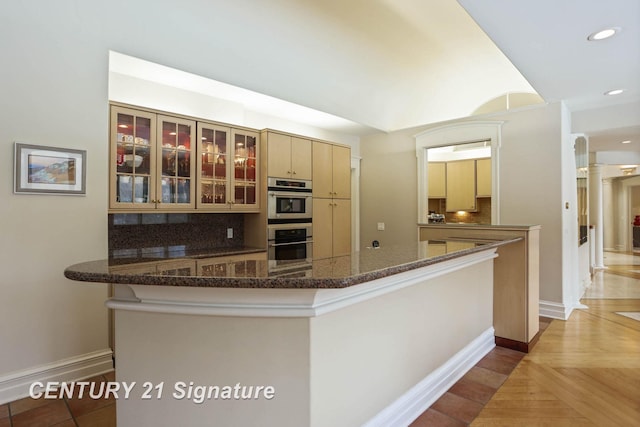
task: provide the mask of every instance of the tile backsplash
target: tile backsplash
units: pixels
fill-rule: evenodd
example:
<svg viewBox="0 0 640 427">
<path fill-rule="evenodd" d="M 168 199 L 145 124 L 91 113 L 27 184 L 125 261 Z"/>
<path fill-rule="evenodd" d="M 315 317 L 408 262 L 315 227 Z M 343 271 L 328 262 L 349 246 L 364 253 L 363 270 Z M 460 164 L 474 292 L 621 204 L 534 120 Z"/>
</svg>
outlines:
<svg viewBox="0 0 640 427">
<path fill-rule="evenodd" d="M 445 221 L 448 223 L 466 223 L 491 224 L 491 197 L 479 198 L 477 200 L 477 211 L 473 212 L 458 213 L 456 212 L 446 212 L 446 203 L 445 199 L 428 199 L 428 210 L 437 213 L 445 213 Z"/>
<path fill-rule="evenodd" d="M 243 246 L 243 214 L 198 213 L 123 213 L 121 214 L 108 214 L 108 229 L 109 257 L 130 251 L 171 251 L 173 247 L 177 250 L 197 251 L 238 247 Z M 227 228 L 233 228 L 233 238 L 227 238 Z"/>
</svg>

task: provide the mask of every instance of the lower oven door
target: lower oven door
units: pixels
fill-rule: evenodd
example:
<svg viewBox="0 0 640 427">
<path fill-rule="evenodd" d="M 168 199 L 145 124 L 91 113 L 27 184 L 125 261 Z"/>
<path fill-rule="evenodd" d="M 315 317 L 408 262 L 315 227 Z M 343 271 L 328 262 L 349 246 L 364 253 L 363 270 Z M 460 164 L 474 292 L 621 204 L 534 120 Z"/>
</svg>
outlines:
<svg viewBox="0 0 640 427">
<path fill-rule="evenodd" d="M 307 239 L 303 241 L 278 243 L 277 241 L 269 241 L 268 248 L 268 258 L 271 264 L 279 264 L 278 261 L 290 262 L 291 261 L 310 261 L 312 257 L 312 242 Z"/>
</svg>

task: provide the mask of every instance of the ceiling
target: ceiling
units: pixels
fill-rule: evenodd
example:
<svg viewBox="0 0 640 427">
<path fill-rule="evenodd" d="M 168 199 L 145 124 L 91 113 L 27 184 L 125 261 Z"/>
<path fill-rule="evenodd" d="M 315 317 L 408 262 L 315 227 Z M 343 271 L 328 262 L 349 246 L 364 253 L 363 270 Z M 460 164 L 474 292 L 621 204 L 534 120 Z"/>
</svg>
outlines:
<svg viewBox="0 0 640 427">
<path fill-rule="evenodd" d="M 632 106 L 639 113 L 636 121 L 613 120 L 602 125 L 571 130 L 589 134 L 591 150 L 640 150 L 640 38 L 640 1 L 636 0 L 457 0 L 270 0 L 266 1 L 240 0 L 229 2 L 186 0 L 186 5 L 179 8 L 195 34 L 193 50 L 206 48 L 212 63 L 189 64 L 184 71 L 246 91 L 239 98 L 245 98 L 248 91 L 322 113 L 325 128 L 359 135 L 403 129 L 467 117 L 484 105 L 507 94 L 539 94 L 545 102 L 564 101 L 573 113 Z M 613 38 L 596 42 L 586 41 L 590 33 L 611 25 L 622 30 Z M 622 95 L 604 96 L 604 92 L 616 88 L 626 89 Z M 168 16 L 177 10 L 159 10 L 158 16 Z M 631 144 L 620 144 L 621 138 L 632 140 Z M 330 115 L 338 119 L 331 125 Z M 229 60 L 220 62 L 222 55 Z"/>
<path fill-rule="evenodd" d="M 460 0 L 459 2 L 520 71 L 546 102 L 564 101 L 575 116 L 588 110 L 605 109 L 617 106 L 628 106 L 637 116 L 634 124 L 629 125 L 611 122 L 613 127 L 588 130 L 590 151 L 640 151 L 640 111 L 637 106 L 640 101 L 640 2 L 636 0 L 542 0 L 530 1 L 492 0 Z M 609 39 L 593 42 L 586 39 L 592 33 L 608 27 L 619 27 L 619 34 Z M 626 90 L 622 94 L 614 96 L 603 95 L 607 91 L 619 88 Z M 631 144 L 620 144 L 625 140 L 632 140 Z"/>
</svg>

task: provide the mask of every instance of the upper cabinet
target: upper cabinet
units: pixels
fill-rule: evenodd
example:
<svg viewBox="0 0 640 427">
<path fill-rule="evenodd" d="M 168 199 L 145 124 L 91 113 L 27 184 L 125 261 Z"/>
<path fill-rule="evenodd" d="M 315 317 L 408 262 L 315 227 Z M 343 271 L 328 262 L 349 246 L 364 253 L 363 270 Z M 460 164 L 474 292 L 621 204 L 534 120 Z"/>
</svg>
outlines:
<svg viewBox="0 0 640 427">
<path fill-rule="evenodd" d="M 492 181 L 491 162 L 491 158 L 485 158 L 481 159 L 476 159 L 476 175 L 477 197 L 491 197 L 492 193 Z"/>
<path fill-rule="evenodd" d="M 321 142 L 317 141 L 313 141 L 312 145 L 313 149 L 313 197 L 322 198 L 328 198 L 351 199 L 351 163 L 350 148 Z"/>
<path fill-rule="evenodd" d="M 259 211 L 258 172 L 258 132 L 211 123 L 193 120 L 115 105 L 111 109 L 110 158 L 110 209 L 134 211 L 193 211 L 197 210 L 250 212 Z"/>
<path fill-rule="evenodd" d="M 177 208 L 182 209 L 195 208 L 195 202 L 195 151 L 196 147 L 195 140 L 195 134 L 196 130 L 195 121 L 181 119 L 173 117 L 158 115 L 158 133 L 161 137 L 162 146 L 158 160 L 159 179 L 161 192 L 156 197 L 156 206 L 165 209 Z"/>
<path fill-rule="evenodd" d="M 446 208 L 447 212 L 464 211 L 472 211 L 476 209 L 476 187 L 475 182 L 476 174 L 475 167 L 476 165 L 475 160 L 462 160 L 460 161 L 452 161 L 447 163 L 446 172 Z"/>
<path fill-rule="evenodd" d="M 199 182 L 197 196 L 197 208 L 201 210 L 224 211 L 257 211 L 259 207 L 257 162 L 258 150 L 258 132 L 236 129 L 205 122 L 198 122 L 198 172 Z"/>
<path fill-rule="evenodd" d="M 446 162 L 428 162 L 428 198 L 446 198 Z"/>
<path fill-rule="evenodd" d="M 268 149 L 267 158 L 267 169 L 269 177 L 288 178 L 310 180 L 312 179 L 312 149 L 310 140 L 266 130 L 261 136 L 266 139 Z"/>
<path fill-rule="evenodd" d="M 171 210 L 194 209 L 194 186 L 195 166 L 193 161 L 195 150 L 195 122 L 133 109 L 112 106 L 111 113 L 110 154 L 110 209 L 152 210 L 156 209 Z"/>
</svg>

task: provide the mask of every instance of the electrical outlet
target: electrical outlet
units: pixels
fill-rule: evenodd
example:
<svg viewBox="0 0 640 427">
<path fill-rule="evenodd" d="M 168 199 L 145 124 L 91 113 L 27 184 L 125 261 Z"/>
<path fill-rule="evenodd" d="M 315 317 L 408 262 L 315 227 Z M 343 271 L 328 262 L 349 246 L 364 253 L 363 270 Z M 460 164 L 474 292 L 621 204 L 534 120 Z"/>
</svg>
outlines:
<svg viewBox="0 0 640 427">
<path fill-rule="evenodd" d="M 377 230 L 380 231 L 384 231 L 385 229 L 385 223 L 381 222 L 377 223 Z"/>
<path fill-rule="evenodd" d="M 227 228 L 227 237 L 228 239 L 232 239 L 233 237 L 233 228 Z"/>
</svg>

